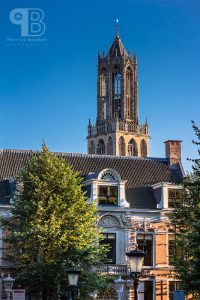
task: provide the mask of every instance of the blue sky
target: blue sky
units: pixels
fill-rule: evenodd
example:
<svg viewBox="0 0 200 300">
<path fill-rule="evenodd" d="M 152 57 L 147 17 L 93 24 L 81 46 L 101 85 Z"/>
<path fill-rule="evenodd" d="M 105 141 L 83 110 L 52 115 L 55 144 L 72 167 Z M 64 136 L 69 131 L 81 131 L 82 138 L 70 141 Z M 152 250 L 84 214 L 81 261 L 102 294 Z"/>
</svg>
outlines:
<svg viewBox="0 0 200 300">
<path fill-rule="evenodd" d="M 200 103 L 200 2 L 196 0 L 86 0 L 69 1 L 63 0 L 54 1 L 36 0 L 22 1 L 7 0 L 0 3 L 0 49 L 1 53 L 0 66 L 0 148 L 5 149 L 11 148 L 20 149 L 40 149 L 43 139 L 52 151 L 73 152 L 86 152 L 86 141 L 88 117 L 94 122 L 96 117 L 97 53 L 108 50 L 114 38 L 115 32 L 115 19 L 118 18 L 120 23 L 120 35 L 126 49 L 137 53 L 139 68 L 139 109 L 141 123 L 148 117 L 150 128 L 150 154 L 154 157 L 164 157 L 164 141 L 168 139 L 183 139 L 183 163 L 186 169 L 190 169 L 190 164 L 186 161 L 186 157 L 196 157 L 196 150 L 191 141 L 194 137 L 191 125 L 191 120 L 195 120 L 199 126 Z M 45 14 L 46 31 L 44 36 L 48 41 L 44 43 L 35 43 L 26 45 L 11 43 L 7 43 L 9 38 L 20 37 L 20 27 L 11 23 L 9 19 L 9 12 L 15 8 L 42 8 Z"/>
</svg>

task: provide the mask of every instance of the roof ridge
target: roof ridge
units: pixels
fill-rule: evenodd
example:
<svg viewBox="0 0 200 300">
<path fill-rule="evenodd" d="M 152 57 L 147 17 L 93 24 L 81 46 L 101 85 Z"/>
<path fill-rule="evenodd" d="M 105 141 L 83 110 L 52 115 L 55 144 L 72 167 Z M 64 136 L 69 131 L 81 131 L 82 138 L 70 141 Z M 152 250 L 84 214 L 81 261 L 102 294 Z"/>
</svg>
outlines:
<svg viewBox="0 0 200 300">
<path fill-rule="evenodd" d="M 91 154 L 84 153 L 68 152 L 50 151 L 52 153 L 57 154 L 63 156 L 78 157 L 103 158 L 113 159 L 122 160 L 143 160 L 148 161 L 150 160 L 167 162 L 169 160 L 166 158 L 150 157 L 146 157 L 128 156 L 123 156 L 109 155 Z M 16 149 L 0 149 L 0 154 L 7 153 L 5 152 L 12 153 L 35 153 L 40 150 L 38 150 Z"/>
<path fill-rule="evenodd" d="M 9 153 L 24 153 L 31 152 L 35 152 L 38 150 L 34 150 L 28 149 L 30 150 L 24 149 L 0 149 L 0 153 L 8 152 Z"/>
</svg>

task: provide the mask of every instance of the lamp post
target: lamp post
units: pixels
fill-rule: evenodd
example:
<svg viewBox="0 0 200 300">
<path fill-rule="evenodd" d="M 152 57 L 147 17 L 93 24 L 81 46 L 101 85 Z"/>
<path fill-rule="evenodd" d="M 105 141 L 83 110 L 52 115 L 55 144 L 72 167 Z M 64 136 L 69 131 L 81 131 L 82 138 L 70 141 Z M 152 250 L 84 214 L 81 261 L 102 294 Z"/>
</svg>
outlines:
<svg viewBox="0 0 200 300">
<path fill-rule="evenodd" d="M 68 269 L 67 272 L 69 284 L 70 292 L 70 300 L 76 300 L 76 296 L 78 287 L 77 285 L 79 276 L 80 275 L 80 271 L 74 268 L 70 268 L 72 269 Z"/>
<path fill-rule="evenodd" d="M 129 290 L 133 285 L 133 281 L 131 280 L 127 280 L 126 282 L 126 286 Z"/>
<path fill-rule="evenodd" d="M 58 284 L 57 289 L 57 296 L 58 300 L 62 299 L 61 298 L 61 295 L 60 284 Z"/>
<path fill-rule="evenodd" d="M 138 249 L 136 245 L 136 249 L 125 253 L 128 256 L 130 265 L 130 273 L 133 280 L 134 288 L 134 299 L 137 300 L 138 300 L 138 291 L 139 279 L 141 275 L 141 271 L 144 259 L 144 258 L 147 254 L 144 252 Z"/>
<path fill-rule="evenodd" d="M 5 278 L 3 280 L 5 287 L 5 291 L 7 296 L 7 300 L 10 300 L 10 296 L 12 291 L 13 284 L 15 280 L 15 279 L 10 277 L 10 274 L 7 274 L 9 275 Z"/>
<path fill-rule="evenodd" d="M 122 279 L 120 275 L 119 279 L 118 279 L 114 281 L 115 283 L 115 285 L 118 297 L 118 300 L 122 300 L 122 296 L 124 287 L 125 280 Z"/>
<path fill-rule="evenodd" d="M 1 273 L 0 278 L 0 300 L 2 300 L 2 289 L 3 277 L 3 273 Z"/>
</svg>

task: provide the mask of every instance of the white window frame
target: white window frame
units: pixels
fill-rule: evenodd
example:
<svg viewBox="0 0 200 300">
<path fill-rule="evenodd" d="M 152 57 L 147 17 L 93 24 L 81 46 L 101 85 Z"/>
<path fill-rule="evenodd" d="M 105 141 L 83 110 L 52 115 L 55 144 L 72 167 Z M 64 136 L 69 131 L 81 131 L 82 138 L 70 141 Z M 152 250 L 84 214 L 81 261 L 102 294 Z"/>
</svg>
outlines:
<svg viewBox="0 0 200 300">
<path fill-rule="evenodd" d="M 182 282 L 180 280 L 174 279 L 168 279 L 167 282 L 167 299 L 169 300 L 169 282 Z"/>
<path fill-rule="evenodd" d="M 118 231 L 114 230 L 110 229 L 112 230 L 104 228 L 104 229 L 102 233 L 103 234 L 115 234 L 116 240 L 116 264 L 114 265 L 120 264 L 119 253 L 119 247 L 118 242 L 119 240 L 118 233 L 119 235 Z"/>
<path fill-rule="evenodd" d="M 173 209 L 175 208 L 169 208 L 168 201 L 168 194 L 169 196 L 168 190 L 171 189 L 183 189 L 183 186 L 180 184 L 174 184 L 167 182 L 159 182 L 161 183 L 157 183 L 153 185 L 152 186 L 152 187 L 154 190 L 158 188 L 160 188 L 162 189 L 160 202 L 157 205 L 157 209 L 165 209 L 171 211 L 175 210 Z"/>
<path fill-rule="evenodd" d="M 156 298 L 156 286 L 155 281 L 156 283 L 155 279 L 148 278 L 146 279 L 140 279 L 140 280 L 139 284 L 141 284 L 147 281 L 149 281 L 153 282 L 153 300 L 157 299 Z M 139 286 L 138 287 L 138 300 L 140 300 L 139 294 L 145 294 L 140 292 L 139 291 Z"/>
<path fill-rule="evenodd" d="M 177 186 L 179 187 L 175 186 L 176 187 L 172 186 L 171 187 L 169 186 L 167 190 L 167 203 L 169 200 L 169 189 L 179 190 L 183 190 L 183 187 L 181 186 Z M 176 209 L 172 207 L 169 207 L 169 202 L 168 204 L 168 209 L 172 210 Z"/>
<path fill-rule="evenodd" d="M 97 199 L 98 197 L 99 187 L 102 186 L 110 187 L 112 186 L 116 187 L 117 186 L 118 190 L 117 188 L 118 192 L 117 201 L 117 205 L 113 205 L 105 204 L 107 205 L 99 204 L 98 205 L 99 207 L 103 206 L 110 207 L 116 207 L 120 206 L 120 190 L 119 185 L 118 183 L 103 181 L 105 182 L 102 182 L 98 183 L 97 190 Z"/>
<path fill-rule="evenodd" d="M 87 180 L 83 182 L 83 186 L 85 186 L 89 184 L 91 184 L 91 196 L 89 200 L 88 198 L 88 202 L 91 203 L 96 200 L 98 199 L 98 187 L 101 186 L 117 186 L 118 188 L 118 198 L 117 205 L 99 205 L 99 207 L 115 207 L 130 208 L 130 204 L 126 201 L 125 186 L 127 180 L 121 180 L 121 178 L 119 174 L 114 170 L 110 169 L 103 169 L 99 174 L 97 178 L 93 178 L 89 180 Z M 105 176 L 105 179 L 101 177 L 108 172 L 108 177 Z M 111 174 L 111 178 L 109 180 L 109 173 Z"/>
<path fill-rule="evenodd" d="M 174 267 L 174 265 L 170 265 L 169 262 L 169 235 L 176 235 L 176 234 L 175 230 L 174 232 L 167 232 L 167 262 L 169 267 Z"/>
<path fill-rule="evenodd" d="M 147 266 L 143 265 L 143 268 L 147 269 L 151 269 L 155 267 L 155 248 L 156 250 L 155 243 L 155 233 L 153 232 L 146 232 L 140 231 L 139 230 L 138 235 L 142 234 L 147 235 L 152 235 L 152 266 Z"/>
</svg>

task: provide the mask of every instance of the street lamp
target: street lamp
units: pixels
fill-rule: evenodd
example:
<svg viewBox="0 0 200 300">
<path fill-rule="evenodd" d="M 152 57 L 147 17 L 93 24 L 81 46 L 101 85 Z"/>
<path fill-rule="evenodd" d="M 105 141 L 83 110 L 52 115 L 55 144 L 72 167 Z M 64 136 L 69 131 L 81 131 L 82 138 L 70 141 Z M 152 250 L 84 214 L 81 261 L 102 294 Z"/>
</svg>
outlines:
<svg viewBox="0 0 200 300">
<path fill-rule="evenodd" d="M 126 280 L 126 286 L 129 290 L 133 285 L 133 281 L 131 280 Z"/>
<path fill-rule="evenodd" d="M 122 296 L 124 287 L 124 282 L 126 281 L 122 279 L 120 275 L 119 279 L 118 279 L 114 281 L 115 283 L 115 285 L 118 297 L 118 300 L 122 300 Z"/>
<path fill-rule="evenodd" d="M 12 291 L 13 284 L 15 280 L 15 279 L 10 277 L 10 274 L 7 275 L 9 276 L 3 279 L 3 280 L 5 287 L 5 291 L 7 296 L 7 300 L 10 300 L 10 296 Z"/>
<path fill-rule="evenodd" d="M 141 271 L 144 259 L 144 258 L 147 254 L 141 250 L 138 249 L 136 245 L 136 249 L 125 253 L 127 255 L 129 259 L 130 267 L 131 272 L 130 272 L 132 279 L 133 277 L 134 289 L 134 299 L 137 300 L 138 300 L 138 291 L 139 279 L 141 275 Z"/>
<path fill-rule="evenodd" d="M 69 284 L 70 292 L 70 300 L 74 300 L 76 299 L 77 289 L 78 277 L 79 279 L 80 272 L 79 270 L 72 268 L 70 269 L 68 269 L 67 272 Z"/>
</svg>

